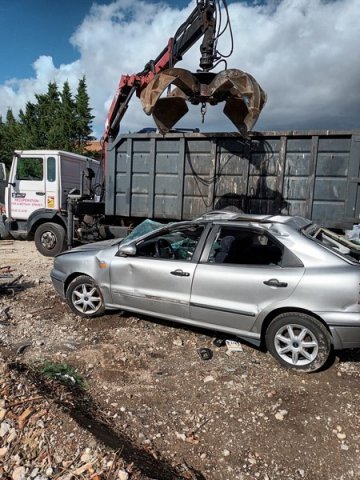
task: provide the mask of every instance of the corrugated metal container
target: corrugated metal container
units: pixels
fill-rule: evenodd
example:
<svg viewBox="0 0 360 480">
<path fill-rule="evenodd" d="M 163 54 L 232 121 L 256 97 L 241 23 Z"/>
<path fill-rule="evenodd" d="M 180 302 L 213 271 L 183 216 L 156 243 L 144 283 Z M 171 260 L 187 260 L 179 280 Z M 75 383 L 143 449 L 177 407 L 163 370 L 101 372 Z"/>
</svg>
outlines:
<svg viewBox="0 0 360 480">
<path fill-rule="evenodd" d="M 233 205 L 247 213 L 279 213 L 304 216 L 329 227 L 344 228 L 359 222 L 360 204 L 359 186 L 360 142 L 360 132 L 308 131 L 304 132 L 269 132 L 253 133 L 248 141 L 235 133 L 173 133 L 163 137 L 154 133 L 121 135 L 109 146 L 106 179 L 106 214 L 127 217 L 141 217 L 159 219 L 191 219 L 207 211 Z"/>
</svg>

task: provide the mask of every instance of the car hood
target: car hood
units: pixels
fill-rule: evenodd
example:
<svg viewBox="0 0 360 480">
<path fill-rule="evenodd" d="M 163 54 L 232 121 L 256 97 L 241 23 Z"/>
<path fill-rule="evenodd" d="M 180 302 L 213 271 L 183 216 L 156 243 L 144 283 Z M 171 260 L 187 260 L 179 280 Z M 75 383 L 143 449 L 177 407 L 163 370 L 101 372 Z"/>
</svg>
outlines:
<svg viewBox="0 0 360 480">
<path fill-rule="evenodd" d="M 122 239 L 116 238 L 117 239 L 113 239 L 96 242 L 88 244 L 73 248 L 73 249 L 60 253 L 57 257 L 70 254 L 72 253 L 83 252 L 90 252 L 94 254 L 103 250 L 116 244 L 121 244 L 119 243 L 123 240 Z"/>
</svg>

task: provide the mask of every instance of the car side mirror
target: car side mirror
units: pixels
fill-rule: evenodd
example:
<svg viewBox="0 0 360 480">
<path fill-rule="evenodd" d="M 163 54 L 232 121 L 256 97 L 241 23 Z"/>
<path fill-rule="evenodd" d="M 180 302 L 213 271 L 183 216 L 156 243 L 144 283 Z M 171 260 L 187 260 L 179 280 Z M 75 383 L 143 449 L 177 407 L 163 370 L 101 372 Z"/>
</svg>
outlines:
<svg viewBox="0 0 360 480">
<path fill-rule="evenodd" d="M 125 244 L 127 245 L 120 246 L 117 255 L 120 256 L 135 256 L 136 254 L 136 246 L 133 244 Z"/>
</svg>

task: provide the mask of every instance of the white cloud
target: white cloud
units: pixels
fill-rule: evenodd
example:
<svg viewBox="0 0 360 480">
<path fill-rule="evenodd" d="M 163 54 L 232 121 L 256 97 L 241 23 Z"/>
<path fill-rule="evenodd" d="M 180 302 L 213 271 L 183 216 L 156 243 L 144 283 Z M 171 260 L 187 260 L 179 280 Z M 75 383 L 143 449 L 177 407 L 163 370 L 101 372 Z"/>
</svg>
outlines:
<svg viewBox="0 0 360 480">
<path fill-rule="evenodd" d="M 360 30 L 357 22 L 360 17 L 360 0 L 283 0 L 260 5 L 251 6 L 241 2 L 232 2 L 229 7 L 235 42 L 233 54 L 229 60 L 228 67 L 241 69 L 253 74 L 268 94 L 268 102 L 257 125 L 257 129 L 359 128 L 360 104 L 359 86 L 360 66 L 356 56 L 357 47 L 360 43 Z M 79 59 L 73 63 L 56 67 L 51 57 L 41 56 L 34 62 L 34 77 L 26 79 L 12 79 L 0 86 L 0 113 L 4 115 L 8 106 L 16 112 L 38 93 L 45 91 L 48 82 L 54 80 L 61 84 L 67 79 L 74 90 L 80 77 L 85 74 L 94 114 L 96 133 L 101 135 L 107 111 L 121 75 L 140 71 L 148 60 L 156 57 L 192 9 L 196 2 L 190 2 L 187 8 L 181 10 L 162 3 L 156 4 L 138 0 L 118 0 L 108 5 L 93 5 L 87 16 L 72 36 L 71 42 L 79 53 Z M 153 126 L 153 121 L 143 113 L 139 100 L 134 97 L 123 121 L 122 131 L 136 130 L 146 126 Z M 205 123 L 205 130 L 234 130 L 233 126 L 225 120 L 220 108 L 209 107 Z M 187 54 L 181 66 L 194 70 L 198 68 L 199 51 L 196 45 Z M 181 122 L 182 126 L 201 126 L 199 108 L 191 108 L 190 114 Z M 226 34 L 219 46 L 225 53 L 229 48 L 229 38 Z"/>
</svg>

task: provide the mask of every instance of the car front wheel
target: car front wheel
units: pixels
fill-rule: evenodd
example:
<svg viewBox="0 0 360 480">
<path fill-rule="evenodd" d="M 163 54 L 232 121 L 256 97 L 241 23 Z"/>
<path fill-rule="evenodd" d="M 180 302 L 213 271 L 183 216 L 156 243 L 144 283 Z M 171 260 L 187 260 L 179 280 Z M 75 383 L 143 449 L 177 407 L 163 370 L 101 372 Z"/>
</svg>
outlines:
<svg viewBox="0 0 360 480">
<path fill-rule="evenodd" d="M 105 311 L 105 304 L 99 287 L 91 277 L 85 275 L 81 275 L 73 280 L 68 287 L 66 294 L 66 299 L 72 311 L 76 314 L 88 318 L 102 315 Z"/>
<path fill-rule="evenodd" d="M 267 349 L 279 363 L 286 367 L 305 372 L 313 372 L 320 369 L 328 360 L 332 351 L 332 343 L 330 334 L 324 325 L 317 319 L 305 314 L 297 312 L 281 314 L 271 322 L 266 332 L 265 338 Z"/>
</svg>

